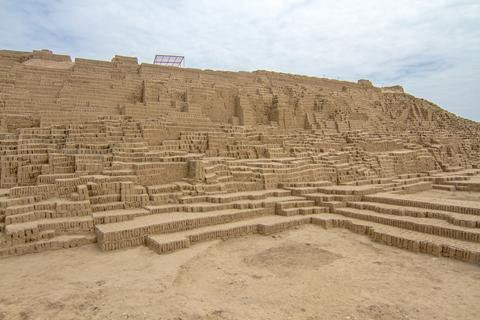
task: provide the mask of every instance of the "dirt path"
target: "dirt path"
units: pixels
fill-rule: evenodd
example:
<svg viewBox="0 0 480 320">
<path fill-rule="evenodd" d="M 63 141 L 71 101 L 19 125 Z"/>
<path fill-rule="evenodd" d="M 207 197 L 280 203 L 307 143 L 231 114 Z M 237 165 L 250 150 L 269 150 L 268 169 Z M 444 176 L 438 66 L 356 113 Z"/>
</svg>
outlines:
<svg viewBox="0 0 480 320">
<path fill-rule="evenodd" d="M 425 319 L 476 319 L 480 311 L 480 268 L 456 261 L 417 254 L 371 242 L 368 238 L 359 236 L 344 230 L 324 230 L 311 225 L 272 237 L 253 236 L 246 238 L 206 243 L 169 255 L 159 256 L 144 247 L 107 253 L 101 252 L 94 246 L 9 258 L 0 260 L 0 319 L 249 319 L 372 319 L 376 320 Z"/>
</svg>

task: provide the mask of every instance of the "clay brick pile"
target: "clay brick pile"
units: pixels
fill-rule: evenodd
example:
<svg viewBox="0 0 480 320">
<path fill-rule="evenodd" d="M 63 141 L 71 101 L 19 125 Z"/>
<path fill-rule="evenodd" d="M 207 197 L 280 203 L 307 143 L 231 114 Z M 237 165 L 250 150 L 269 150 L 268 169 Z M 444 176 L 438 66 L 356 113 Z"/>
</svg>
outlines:
<svg viewBox="0 0 480 320">
<path fill-rule="evenodd" d="M 310 223 L 324 227 L 339 227 L 369 236 L 372 240 L 413 251 L 480 263 L 480 201 L 417 196 L 426 191 L 476 194 L 480 189 L 480 125 L 447 112 L 427 101 L 410 96 L 400 87 L 376 88 L 367 79 L 355 83 L 262 71 L 238 73 L 168 67 L 139 63 L 136 58 L 116 56 L 109 62 L 67 57 L 45 50 L 26 52 L 0 50 L 0 257 L 77 246 L 95 242 L 101 250 L 116 250 L 144 244 L 159 254 L 190 247 L 198 242 L 257 234 L 267 235 Z"/>
</svg>

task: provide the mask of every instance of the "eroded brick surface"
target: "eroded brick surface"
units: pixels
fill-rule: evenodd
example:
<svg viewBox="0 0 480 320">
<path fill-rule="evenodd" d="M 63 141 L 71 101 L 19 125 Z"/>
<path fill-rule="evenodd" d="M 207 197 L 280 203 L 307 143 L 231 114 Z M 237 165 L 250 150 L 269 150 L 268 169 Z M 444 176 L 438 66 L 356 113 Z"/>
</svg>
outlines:
<svg viewBox="0 0 480 320">
<path fill-rule="evenodd" d="M 324 227 L 342 227 L 388 245 L 479 264 L 480 240 L 480 169 L 480 125 L 452 114 L 427 101 L 404 93 L 402 87 L 376 88 L 368 80 L 354 83 L 262 71 L 234 73 L 165 67 L 138 63 L 136 59 L 117 56 L 109 62 L 67 57 L 47 51 L 19 52 L 1 50 L 0 59 L 0 255 L 5 256 L 72 247 L 94 242 L 104 251 L 146 245 L 161 254 L 190 247 L 198 242 L 256 234 L 267 235 L 310 223 Z M 420 196 L 432 190 L 445 193 L 446 197 Z"/>
</svg>

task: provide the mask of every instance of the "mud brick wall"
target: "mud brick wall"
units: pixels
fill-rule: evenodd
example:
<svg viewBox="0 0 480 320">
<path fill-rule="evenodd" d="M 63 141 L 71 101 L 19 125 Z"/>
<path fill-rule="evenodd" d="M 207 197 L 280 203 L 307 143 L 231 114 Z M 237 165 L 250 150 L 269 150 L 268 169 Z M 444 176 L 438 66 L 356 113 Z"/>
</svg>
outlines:
<svg viewBox="0 0 480 320">
<path fill-rule="evenodd" d="M 87 183 L 87 187 L 89 191 L 90 196 L 95 196 L 111 194 L 120 194 L 121 192 L 122 181 L 114 182 L 101 182 L 97 180 L 94 181 L 96 182 L 89 182 Z"/>
<path fill-rule="evenodd" d="M 78 186 L 82 185 L 86 185 L 87 183 L 92 182 L 94 181 L 94 177 L 90 176 L 91 177 L 85 177 L 65 178 L 61 178 L 55 179 L 55 185 L 58 191 L 58 194 L 64 196 L 77 191 Z"/>
<path fill-rule="evenodd" d="M 25 186 L 23 187 L 14 187 L 9 190 L 9 196 L 12 198 L 16 198 L 33 196 L 37 196 L 45 198 L 49 197 L 53 197 L 58 195 L 58 191 L 55 185 L 44 184 L 46 185 Z"/>
<path fill-rule="evenodd" d="M 62 201 L 57 203 L 56 208 L 57 213 L 61 214 L 63 216 L 67 217 L 67 216 L 71 217 L 76 216 L 86 216 L 91 215 L 92 212 L 91 205 L 90 201 L 86 200 L 82 200 L 84 201 Z"/>
<path fill-rule="evenodd" d="M 18 155 L 11 155 L 7 156 L 0 156 L 0 187 L 6 188 L 12 187 L 17 185 L 17 179 L 18 159 Z"/>
<path fill-rule="evenodd" d="M 138 183 L 147 186 L 151 185 L 168 183 L 178 181 L 188 177 L 188 162 L 180 162 L 178 163 L 157 163 L 148 165 L 138 164 L 134 164 L 134 170 L 138 178 Z"/>
</svg>

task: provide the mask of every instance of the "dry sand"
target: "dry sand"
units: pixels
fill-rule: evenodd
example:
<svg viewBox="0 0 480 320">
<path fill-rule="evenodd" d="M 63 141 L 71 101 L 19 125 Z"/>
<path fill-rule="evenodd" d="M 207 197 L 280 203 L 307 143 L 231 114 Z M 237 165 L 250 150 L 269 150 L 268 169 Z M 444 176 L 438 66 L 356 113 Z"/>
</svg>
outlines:
<svg viewBox="0 0 480 320">
<path fill-rule="evenodd" d="M 372 319 L 376 320 L 425 319 L 477 319 L 480 312 L 480 267 L 447 259 L 413 253 L 371 242 L 368 238 L 353 234 L 345 230 L 326 230 L 313 226 L 306 226 L 271 237 L 254 236 L 238 239 L 205 243 L 168 255 L 157 255 L 145 247 L 111 252 L 101 252 L 93 245 L 72 249 L 8 258 L 0 260 L 0 319 L 252 319 Z"/>
</svg>

